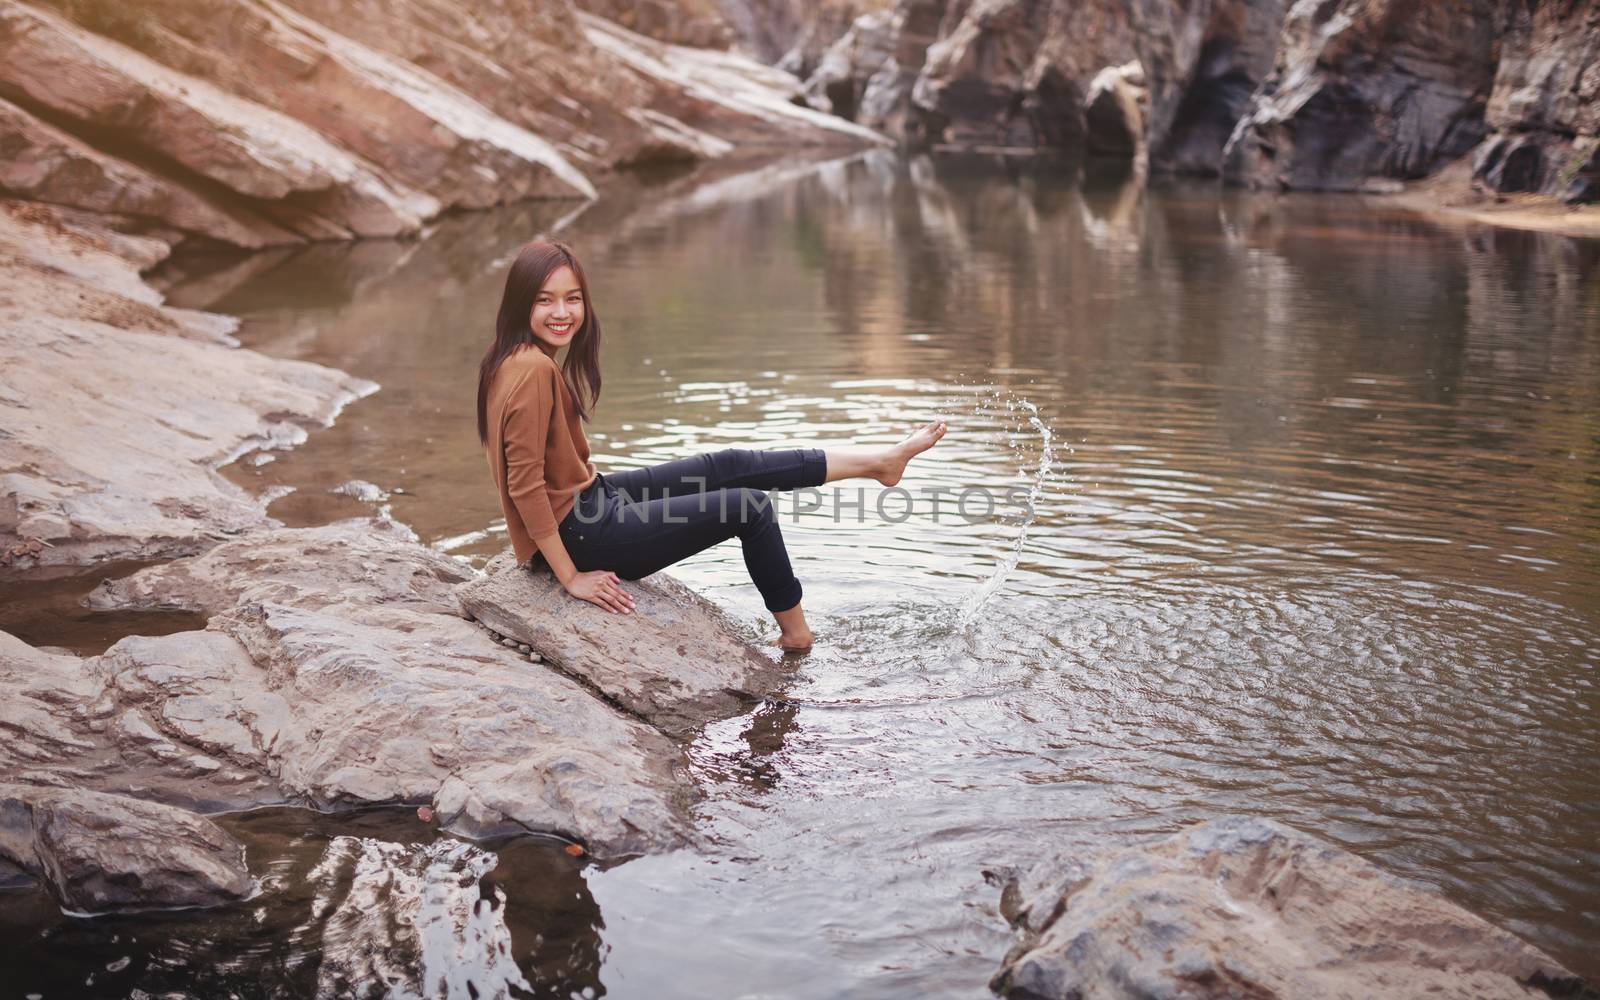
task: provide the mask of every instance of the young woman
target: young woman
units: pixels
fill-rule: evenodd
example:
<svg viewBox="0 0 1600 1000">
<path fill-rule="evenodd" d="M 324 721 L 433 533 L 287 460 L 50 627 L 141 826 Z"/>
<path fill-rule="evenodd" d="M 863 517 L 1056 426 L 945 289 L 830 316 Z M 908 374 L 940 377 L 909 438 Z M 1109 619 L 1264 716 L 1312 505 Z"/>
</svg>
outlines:
<svg viewBox="0 0 1600 1000">
<path fill-rule="evenodd" d="M 570 594 L 614 613 L 631 613 L 635 602 L 619 581 L 642 578 L 727 538 L 739 536 L 748 571 L 781 629 L 777 644 L 787 650 L 808 650 L 813 640 L 801 606 L 802 587 L 793 573 L 770 499 L 763 491 L 809 487 L 852 477 L 873 477 L 886 486 L 898 483 L 910 458 L 934 445 L 947 432 L 944 421 L 930 422 L 893 447 L 877 449 L 727 449 L 650 467 L 603 475 L 596 471 L 582 427 L 599 397 L 601 329 L 581 266 L 569 246 L 554 241 L 529 243 L 519 251 L 508 274 L 493 341 L 481 363 L 477 405 L 478 430 L 496 483 L 518 563 L 539 555 Z M 554 359 L 563 346 L 568 349 L 562 365 Z"/>
</svg>

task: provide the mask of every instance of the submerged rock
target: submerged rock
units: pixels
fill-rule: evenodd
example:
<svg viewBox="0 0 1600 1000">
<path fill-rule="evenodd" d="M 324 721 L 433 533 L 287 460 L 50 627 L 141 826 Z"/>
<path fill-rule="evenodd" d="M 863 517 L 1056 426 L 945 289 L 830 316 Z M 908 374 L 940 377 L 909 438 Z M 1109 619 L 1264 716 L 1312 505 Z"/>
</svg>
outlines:
<svg viewBox="0 0 1600 1000">
<path fill-rule="evenodd" d="M 244 848 L 213 822 L 181 808 L 79 789 L 0 784 L 0 855 L 45 881 L 65 910 L 90 913 L 151 908 L 213 905 L 245 898 L 254 888 L 245 865 Z"/>
<path fill-rule="evenodd" d="M 669 576 L 659 573 L 627 585 L 637 604 L 632 615 L 616 615 L 571 597 L 548 570 L 532 571 L 515 565 L 509 557 L 498 557 L 485 577 L 465 584 L 456 592 L 463 612 L 505 638 L 506 644 L 527 646 L 546 663 L 592 687 L 625 710 L 678 737 L 687 737 L 708 721 L 737 715 L 784 684 L 788 673 L 777 658 L 764 657 L 734 633 L 715 606 Z"/>
<path fill-rule="evenodd" d="M 1444 996 L 1501 998 L 1592 995 L 1573 974 L 1534 947 L 1461 909 L 1434 892 L 1396 878 L 1348 852 L 1266 819 L 1232 818 L 1197 825 L 1159 843 L 1087 857 L 1046 860 L 1021 879 L 1013 876 L 1004 890 L 1001 909 L 1022 934 L 990 986 L 1004 996 L 1016 998 L 1272 998 L 1315 1000 L 1319 998 Z"/>
</svg>

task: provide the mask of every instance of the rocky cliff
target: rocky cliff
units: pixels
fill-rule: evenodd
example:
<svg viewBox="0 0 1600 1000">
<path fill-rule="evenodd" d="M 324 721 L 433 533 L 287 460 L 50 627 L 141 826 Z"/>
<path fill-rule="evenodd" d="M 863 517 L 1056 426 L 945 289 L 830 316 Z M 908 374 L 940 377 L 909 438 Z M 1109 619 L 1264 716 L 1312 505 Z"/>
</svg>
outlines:
<svg viewBox="0 0 1600 1000">
<path fill-rule="evenodd" d="M 1600 201 L 1600 4 L 1575 0 L 1531 3 L 1507 1 L 1498 21 L 1501 52 L 1485 116 L 1489 134 L 1473 158 L 1474 174 L 1491 188 L 1503 192 L 1536 192 L 1575 201 Z"/>
<path fill-rule="evenodd" d="M 1131 0 L 898 0 L 892 10 L 865 12 L 823 54 L 805 84 L 808 102 L 916 145 L 997 146 L 1108 154 L 1144 160 L 1156 171 L 1208 175 L 1246 186 L 1325 190 L 1389 190 L 1465 161 L 1483 190 L 1534 193 L 1594 201 L 1600 184 L 1600 6 L 1581 0 L 1459 0 L 1421 5 L 1391 0 Z"/>
</svg>

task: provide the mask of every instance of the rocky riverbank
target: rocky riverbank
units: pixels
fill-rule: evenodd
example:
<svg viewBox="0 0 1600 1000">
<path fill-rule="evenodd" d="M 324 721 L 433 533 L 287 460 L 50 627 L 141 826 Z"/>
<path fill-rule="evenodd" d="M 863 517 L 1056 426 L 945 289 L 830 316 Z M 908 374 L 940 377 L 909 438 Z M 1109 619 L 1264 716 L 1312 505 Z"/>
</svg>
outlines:
<svg viewBox="0 0 1600 1000">
<path fill-rule="evenodd" d="M 197 814 L 288 802 L 323 809 L 389 801 L 429 806 L 442 828 L 475 837 L 531 830 L 575 840 L 600 858 L 680 846 L 692 838 L 686 811 L 698 794 L 675 741 L 710 719 L 737 712 L 781 682 L 781 666 L 743 644 L 709 604 L 667 581 L 636 587 L 646 621 L 623 637 L 604 613 L 565 605 L 558 617 L 540 609 L 563 594 L 511 565 L 486 576 L 421 544 L 407 528 L 387 519 L 345 521 L 314 529 L 280 529 L 264 512 L 268 498 L 246 495 L 216 470 L 250 449 L 291 446 L 373 385 L 316 365 L 276 360 L 232 346 L 230 319 L 165 307 L 137 271 L 166 253 L 162 241 L 119 233 L 74 210 L 0 202 L 0 243 L 8 292 L 0 314 L 5 430 L 0 439 L 6 559 L 0 569 L 13 582 L 130 559 L 171 560 L 101 586 L 87 602 L 100 611 L 180 610 L 208 618 L 205 629 L 162 636 L 130 636 L 96 657 L 31 646 L 0 632 L 0 723 L 7 785 L 0 813 L 0 857 L 45 880 L 65 908 L 94 911 L 218 902 L 247 892 L 236 845 Z M 526 643 L 492 637 L 471 615 Z"/>
<path fill-rule="evenodd" d="M 487 578 L 384 519 L 288 531 L 216 470 L 250 451 L 294 446 L 376 385 L 318 365 L 277 360 L 237 347 L 232 318 L 168 307 L 141 275 L 178 248 L 258 247 L 323 239 L 413 236 L 442 212 L 529 197 L 592 199 L 596 177 L 639 166 L 747 156 L 769 146 L 850 149 L 885 141 L 862 128 L 793 104 L 797 79 L 733 53 L 675 47 L 551 0 L 504 12 L 426 3 L 364 8 L 225 2 L 0 4 L 0 202 L 0 581 L 12 586 L 114 563 L 168 561 L 102 587 L 89 601 L 98 610 L 180 609 L 208 620 L 204 629 L 123 639 L 99 656 L 33 646 L 0 632 L 4 788 L 0 858 L 46 881 L 65 908 L 94 911 L 220 902 L 249 892 L 237 846 L 198 814 L 285 802 L 326 809 L 377 802 L 428 805 L 442 828 L 475 837 L 525 830 L 569 838 L 601 858 L 679 846 L 692 836 L 685 811 L 698 795 L 675 740 L 778 684 L 782 668 L 738 639 L 711 606 L 669 581 L 637 588 L 653 625 L 620 638 L 599 612 L 538 613 L 553 591 L 511 566 Z M 524 17 L 544 17 L 572 32 L 559 52 L 526 31 Z M 463 605 L 523 645 L 471 623 Z"/>
<path fill-rule="evenodd" d="M 447 3 L 327 5 L 315 0 L 110 5 L 0 1 L 0 190 L 0 400 L 0 579 L 18 582 L 122 560 L 168 561 L 100 587 L 90 603 L 110 611 L 178 609 L 208 617 L 206 627 L 164 636 L 133 636 L 92 657 L 33 646 L 1 633 L 0 856 L 48 884 L 64 907 L 81 911 L 218 903 L 250 894 L 238 846 L 202 814 L 284 802 L 326 810 L 371 803 L 425 804 L 443 828 L 471 837 L 526 831 L 568 838 L 607 858 L 692 844 L 690 808 L 699 794 L 680 741 L 783 683 L 783 665 L 744 644 L 707 603 L 668 581 L 638 587 L 642 615 L 625 628 L 511 566 L 481 576 L 385 518 L 287 530 L 216 470 L 253 449 L 292 446 L 376 386 L 338 371 L 238 350 L 229 318 L 167 307 L 140 275 L 178 247 L 256 248 L 314 240 L 419 235 L 439 214 L 526 197 L 589 199 L 605 174 L 645 166 L 729 159 L 761 148 L 854 148 L 887 140 L 1024 149 L 1083 148 L 1256 185 L 1370 190 L 1469 163 L 1468 191 L 1585 199 L 1592 105 L 1566 99 L 1590 79 L 1482 50 L 1489 34 L 1545 47 L 1593 37 L 1592 25 L 1537 5 L 1488 31 L 1463 4 L 1467 26 L 1435 67 L 1421 57 L 1442 24 L 1383 21 L 1386 5 L 1221 3 L 1188 6 L 910 2 L 834 6 L 768 41 L 806 82 L 716 46 L 741 34 L 708 7 L 639 24 L 656 39 L 556 0 L 527 0 L 516 13 Z M 519 28 L 523 17 L 547 17 L 578 32 L 558 50 Z M 847 14 L 855 17 L 831 46 L 814 44 Z M 1356 105 L 1379 108 L 1379 121 L 1350 123 Z M 1434 83 L 1394 97 L 1431 71 Z"/>
</svg>

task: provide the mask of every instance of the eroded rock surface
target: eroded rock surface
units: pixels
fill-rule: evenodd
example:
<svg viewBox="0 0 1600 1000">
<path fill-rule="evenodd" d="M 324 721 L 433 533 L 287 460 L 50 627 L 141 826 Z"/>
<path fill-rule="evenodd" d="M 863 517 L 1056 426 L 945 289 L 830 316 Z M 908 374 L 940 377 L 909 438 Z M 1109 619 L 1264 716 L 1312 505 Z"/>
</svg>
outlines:
<svg viewBox="0 0 1600 1000">
<path fill-rule="evenodd" d="M 230 318 L 165 308 L 129 261 L 157 261 L 167 253 L 167 244 L 89 226 L 44 206 L 0 201 L 0 269 L 6 277 L 0 305 L 0 552 L 37 542 L 31 555 L 0 558 L 0 575 L 14 575 L 38 565 L 79 565 L 105 559 L 148 558 L 192 552 L 232 534 L 268 524 L 263 502 L 226 481 L 214 470 L 247 450 L 298 443 L 309 426 L 327 425 L 348 401 L 373 390 L 373 385 L 319 365 L 275 359 L 226 346 L 234 322 Z"/>
<path fill-rule="evenodd" d="M 1152 170 L 1214 176 L 1219 172 L 1224 146 L 1260 84 L 1272 68 L 1284 15 L 1285 0 L 1204 0 L 1178 5 L 1167 0 L 1140 0 L 1135 5 L 1139 28 L 1134 40 L 1150 94 L 1145 137 Z"/>
<path fill-rule="evenodd" d="M 1225 178 L 1247 186 L 1326 190 L 1391 189 L 1404 180 L 1420 178 L 1471 150 L 1485 136 L 1484 112 L 1496 66 L 1496 0 L 1450 0 L 1418 5 L 1389 0 L 1341 0 L 1321 3 L 1296 3 L 1287 12 L 1274 68 L 1238 124 L 1223 155 Z"/>
<path fill-rule="evenodd" d="M 245 898 L 252 890 L 242 846 L 213 822 L 186 810 L 132 798 L 77 789 L 0 784 L 0 854 L 44 881 L 65 909 L 88 913 L 168 907 L 213 905 Z"/>
<path fill-rule="evenodd" d="M 664 42 L 703 48 L 727 49 L 733 41 L 734 34 L 716 3 L 711 0 L 574 0 L 576 7 L 616 22 L 632 31 Z"/>
<path fill-rule="evenodd" d="M 458 607 L 453 588 L 478 576 L 468 565 L 419 544 L 413 531 L 387 518 L 345 520 L 320 527 L 259 532 L 244 539 L 222 543 L 197 556 L 149 568 L 103 584 L 85 600 L 88 606 L 100 610 L 185 610 L 216 614 L 246 602 L 266 602 L 289 607 L 322 608 L 335 604 L 367 605 L 455 615 Z"/>
<path fill-rule="evenodd" d="M 594 198 L 594 175 L 620 167 L 727 157 L 738 144 L 856 146 L 873 139 L 844 122 L 786 107 L 799 80 L 738 53 L 669 45 L 716 58 L 638 56 L 663 43 L 575 9 L 572 0 L 522 0 L 489 6 L 460 0 L 146 0 L 124 8 L 66 0 L 0 1 L 0 192 L 103 213 L 117 227 L 254 247 L 302 241 L 409 235 L 448 208 L 482 208 L 526 198 Z M 725 44 L 729 33 L 710 0 L 694 4 L 662 0 L 623 20 L 670 40 L 706 45 Z M 586 0 L 586 5 L 621 17 L 621 5 Z"/>
<path fill-rule="evenodd" d="M 1135 58 L 1134 24 L 1125 5 L 1113 3 L 1079 3 L 1072 0 L 975 0 L 963 8 L 954 5 L 939 39 L 930 46 L 911 98 L 923 120 L 923 132 L 928 141 L 1020 147 L 1078 147 L 1085 133 L 1084 106 L 1090 81 L 1104 67 L 1122 65 Z M 960 19 L 949 25 L 954 12 Z"/>
<path fill-rule="evenodd" d="M 1492 132 L 1474 156 L 1475 175 L 1494 190 L 1505 192 L 1536 192 L 1575 202 L 1600 201 L 1600 5 L 1589 3 L 1507 3 L 1502 11 L 1500 59 L 1487 109 L 1487 123 Z"/>
<path fill-rule="evenodd" d="M 1197 825 L 1156 844 L 1089 857 L 1052 859 L 1006 885 L 1001 909 L 1023 935 L 990 985 L 1004 996 L 1018 998 L 1275 998 L 1310 1000 L 1356 997 L 1446 996 L 1504 998 L 1590 995 L 1572 973 L 1529 944 L 1450 903 L 1437 893 L 1397 879 L 1350 853 L 1267 819 L 1233 818 Z"/>
<path fill-rule="evenodd" d="M 262 531 L 189 560 L 153 567 L 95 593 L 101 608 L 139 608 L 169 600 L 215 613 L 205 631 L 124 639 L 99 658 L 54 664 L 54 675 L 72 681 L 70 693 L 53 681 L 31 699 L 89 705 L 84 721 L 62 734 L 42 712 L 31 713 L 17 728 L 69 756 L 116 756 L 133 748 L 240 779 L 206 778 L 216 807 L 285 800 L 323 807 L 380 802 L 431 803 L 445 828 L 475 837 L 530 829 L 583 839 L 601 857 L 679 846 L 689 836 L 684 809 L 696 795 L 680 750 L 659 731 L 598 699 L 585 686 L 492 640 L 456 612 L 450 591 L 473 571 L 420 545 L 407 528 L 380 520 L 357 519 L 317 528 Z M 173 800 L 164 769 L 147 765 L 151 798 Z M 25 780 L 46 781 L 62 766 L 48 753 L 39 755 Z M 116 783 L 114 770 L 89 774 L 102 783 Z M 0 686 L 23 682 L 0 674 Z"/>
<path fill-rule="evenodd" d="M 925 142 L 922 117 L 912 113 L 911 94 L 927 57 L 928 49 L 938 38 L 947 0 L 900 0 L 892 10 L 866 12 L 857 18 L 848 30 L 825 51 L 805 83 L 807 100 L 815 106 L 881 131 L 905 143 Z"/>
<path fill-rule="evenodd" d="M 570 597 L 547 569 L 528 571 L 504 556 L 496 558 L 485 577 L 465 584 L 457 591 L 462 611 L 496 632 L 527 646 L 565 674 L 577 678 L 629 712 L 674 735 L 687 736 L 708 720 L 737 715 L 763 696 L 781 688 L 786 675 L 778 657 L 763 657 L 733 633 L 715 606 L 664 573 L 628 584 L 636 603 L 635 614 L 618 616 Z"/>
</svg>

